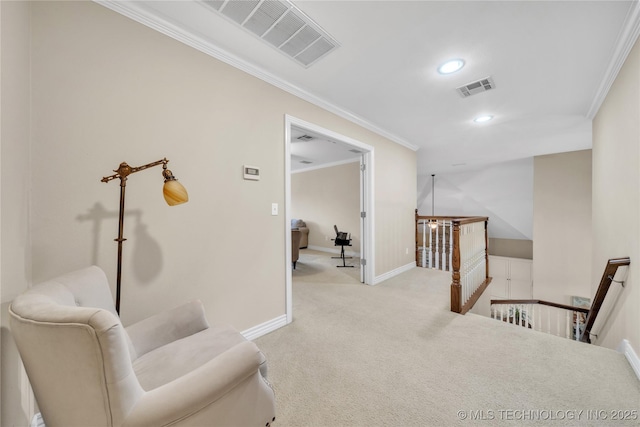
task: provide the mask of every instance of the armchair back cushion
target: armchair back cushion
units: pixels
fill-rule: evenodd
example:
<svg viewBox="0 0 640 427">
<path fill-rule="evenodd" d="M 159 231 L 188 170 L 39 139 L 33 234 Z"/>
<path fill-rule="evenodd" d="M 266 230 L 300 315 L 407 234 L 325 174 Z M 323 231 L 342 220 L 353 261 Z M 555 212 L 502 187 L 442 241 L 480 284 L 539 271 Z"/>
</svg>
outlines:
<svg viewBox="0 0 640 427">
<path fill-rule="evenodd" d="M 128 339 L 119 318 L 115 314 L 106 277 L 100 268 L 92 267 L 71 273 L 34 287 L 13 301 L 10 308 L 12 332 L 34 391 L 36 399 L 48 426 L 81 425 L 119 425 L 143 392 L 132 368 Z"/>
</svg>

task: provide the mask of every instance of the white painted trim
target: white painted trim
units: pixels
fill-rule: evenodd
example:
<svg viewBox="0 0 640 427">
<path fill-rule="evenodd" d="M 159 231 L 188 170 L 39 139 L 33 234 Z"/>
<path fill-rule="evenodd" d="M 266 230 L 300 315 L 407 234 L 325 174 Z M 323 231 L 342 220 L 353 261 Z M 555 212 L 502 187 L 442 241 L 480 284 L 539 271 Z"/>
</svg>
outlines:
<svg viewBox="0 0 640 427">
<path fill-rule="evenodd" d="M 593 120 L 615 80 L 629 53 L 634 45 L 640 34 L 640 2 L 636 0 L 631 4 L 623 25 L 618 36 L 612 57 L 589 109 L 586 115 L 588 119 Z"/>
<path fill-rule="evenodd" d="M 365 210 L 367 213 L 367 219 L 365 229 L 365 235 L 363 240 L 369 247 L 369 253 L 361 248 L 361 253 L 365 253 L 367 258 L 367 263 L 365 267 L 365 282 L 370 285 L 374 285 L 375 275 L 375 172 L 374 147 L 354 139 L 317 125 L 286 114 L 285 119 L 286 124 L 285 135 L 285 179 L 287 220 L 290 224 L 290 217 L 289 206 L 291 202 L 290 197 L 291 188 L 290 187 L 290 127 L 293 125 L 324 135 L 331 139 L 351 145 L 363 151 L 366 160 L 368 171 L 368 182 L 366 188 L 367 193 Z M 292 295 L 289 291 L 288 295 Z"/>
<path fill-rule="evenodd" d="M 369 169 L 366 188 L 367 196 L 366 210 L 368 217 L 365 227 L 366 248 L 361 247 L 361 253 L 365 253 L 368 258 L 367 263 L 364 267 L 365 277 L 365 284 L 374 285 L 375 263 L 375 219 L 374 155 L 374 147 L 330 130 L 286 114 L 285 119 L 285 128 L 284 149 L 285 157 L 284 161 L 285 167 L 285 226 L 290 229 L 289 225 L 291 221 L 291 167 L 290 158 L 291 130 L 292 126 L 300 127 L 326 136 L 337 141 L 343 142 L 358 148 L 362 151 Z M 292 264 L 290 260 L 291 249 L 290 236 L 285 243 L 285 302 L 287 323 L 291 323 L 293 319 Z"/>
<path fill-rule="evenodd" d="M 624 354 L 627 360 L 631 366 L 637 377 L 640 381 L 640 359 L 632 347 L 628 340 L 623 339 L 619 345 L 617 351 Z"/>
<path fill-rule="evenodd" d="M 276 330 L 282 327 L 287 325 L 287 316 L 283 314 L 283 315 L 277 317 L 261 324 L 260 324 L 241 332 L 242 335 L 248 340 L 253 340 Z"/>
<path fill-rule="evenodd" d="M 291 175 L 291 150 L 290 146 L 291 136 L 291 130 L 292 124 L 289 116 L 285 116 L 285 124 L 284 160 L 285 168 L 284 172 L 285 178 L 285 228 L 289 231 L 285 234 L 290 237 L 285 238 L 285 253 L 284 257 L 285 261 L 285 306 L 286 324 L 293 322 L 293 300 L 292 281 L 293 283 L 292 272 L 293 268 L 291 260 L 292 249 L 291 244 Z"/>
<path fill-rule="evenodd" d="M 310 167 L 305 167 L 304 169 L 294 170 L 291 171 L 292 174 L 307 172 L 315 170 L 327 168 L 352 163 L 361 162 L 359 157 L 355 159 L 350 159 L 338 161 Z"/>
<path fill-rule="evenodd" d="M 400 267 L 382 274 L 382 275 L 375 277 L 374 284 L 376 285 L 384 281 L 401 274 L 405 272 L 409 271 L 416 267 L 415 261 L 412 262 Z"/>
<path fill-rule="evenodd" d="M 322 246 L 309 245 L 307 248 L 311 250 L 314 250 L 328 253 L 333 254 L 339 254 L 341 253 L 341 249 L 334 248 L 320 247 Z M 360 257 L 360 253 L 358 252 L 345 250 L 345 256 Z"/>
<path fill-rule="evenodd" d="M 30 427 L 45 427 L 45 425 L 44 421 L 40 412 L 34 414 L 30 424 Z"/>
<path fill-rule="evenodd" d="M 174 23 L 155 15 L 135 2 L 110 0 L 93 0 L 94 2 L 170 37 L 247 73 L 302 99 L 376 133 L 396 143 L 417 152 L 419 147 L 376 125 L 354 114 L 281 79 L 254 64 L 250 63 L 215 45 L 210 41 L 187 31 Z"/>
</svg>

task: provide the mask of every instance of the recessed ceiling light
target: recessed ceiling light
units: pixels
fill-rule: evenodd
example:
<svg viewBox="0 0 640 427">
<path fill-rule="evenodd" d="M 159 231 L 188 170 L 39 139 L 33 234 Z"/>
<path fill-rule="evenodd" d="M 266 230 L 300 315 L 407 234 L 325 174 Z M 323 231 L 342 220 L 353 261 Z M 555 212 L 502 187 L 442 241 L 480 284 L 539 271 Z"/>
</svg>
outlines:
<svg viewBox="0 0 640 427">
<path fill-rule="evenodd" d="M 449 61 L 448 61 L 443 64 L 438 68 L 438 72 L 441 74 L 450 74 L 455 72 L 459 70 L 463 67 L 465 63 L 464 60 L 460 59 L 454 59 Z"/>
<path fill-rule="evenodd" d="M 484 123 L 489 121 L 493 119 L 493 116 L 491 115 L 484 115 L 482 116 L 476 117 L 474 120 L 475 123 Z"/>
</svg>

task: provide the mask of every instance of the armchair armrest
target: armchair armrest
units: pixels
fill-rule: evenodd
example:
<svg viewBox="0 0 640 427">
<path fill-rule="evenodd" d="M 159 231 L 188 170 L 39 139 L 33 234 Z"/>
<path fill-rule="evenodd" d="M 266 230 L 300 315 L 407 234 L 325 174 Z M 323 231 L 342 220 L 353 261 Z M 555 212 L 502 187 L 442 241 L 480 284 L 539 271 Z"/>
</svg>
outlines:
<svg viewBox="0 0 640 427">
<path fill-rule="evenodd" d="M 195 300 L 170 310 L 155 315 L 127 327 L 125 329 L 128 334 L 136 353 L 136 358 L 148 352 L 177 340 L 194 334 L 208 328 L 209 326 L 205 316 L 204 309 L 200 301 Z"/>
<path fill-rule="evenodd" d="M 222 397 L 254 375 L 263 383 L 258 370 L 260 363 L 260 351 L 254 343 L 246 341 L 231 348 L 197 369 L 177 379 L 144 394 L 126 418 L 124 427 L 137 427 L 177 425 L 202 425 L 204 419 L 208 421 L 208 425 L 217 425 L 231 411 Z M 265 404 L 265 400 L 256 399 L 256 394 L 251 392 L 249 405 Z M 272 401 L 273 392 L 269 389 L 267 401 Z M 218 408 L 213 404 L 222 398 Z M 239 417 L 248 410 L 240 409 Z M 232 407 L 238 408 L 237 401 Z"/>
</svg>

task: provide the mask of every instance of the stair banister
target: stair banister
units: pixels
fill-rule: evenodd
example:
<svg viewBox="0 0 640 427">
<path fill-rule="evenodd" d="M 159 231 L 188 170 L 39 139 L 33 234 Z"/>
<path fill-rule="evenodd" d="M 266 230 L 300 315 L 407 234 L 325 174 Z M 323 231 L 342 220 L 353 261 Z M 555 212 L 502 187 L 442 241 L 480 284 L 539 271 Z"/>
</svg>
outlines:
<svg viewBox="0 0 640 427">
<path fill-rule="evenodd" d="M 415 212 L 416 235 L 416 265 L 424 267 L 435 267 L 442 270 L 451 271 L 452 275 L 451 294 L 451 311 L 462 314 L 470 310 L 491 281 L 489 274 L 488 253 L 487 217 L 458 217 L 436 216 L 419 216 L 417 208 Z M 426 236 L 429 232 L 429 247 L 426 246 Z M 436 226 L 435 230 L 430 228 L 425 225 L 432 224 Z M 422 230 L 422 239 L 418 238 Z M 449 239 L 445 239 L 448 230 Z M 429 263 L 423 262 L 428 258 Z"/>
</svg>

